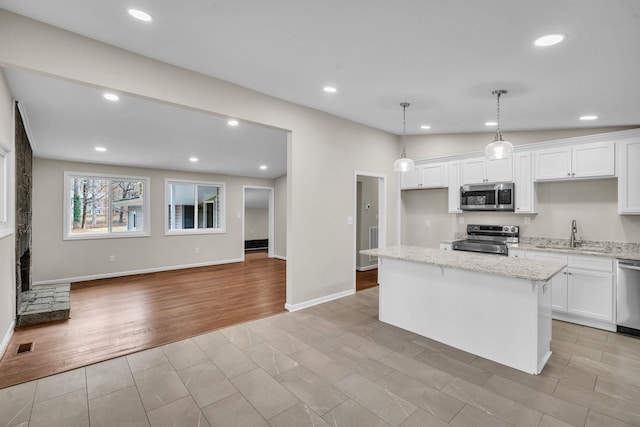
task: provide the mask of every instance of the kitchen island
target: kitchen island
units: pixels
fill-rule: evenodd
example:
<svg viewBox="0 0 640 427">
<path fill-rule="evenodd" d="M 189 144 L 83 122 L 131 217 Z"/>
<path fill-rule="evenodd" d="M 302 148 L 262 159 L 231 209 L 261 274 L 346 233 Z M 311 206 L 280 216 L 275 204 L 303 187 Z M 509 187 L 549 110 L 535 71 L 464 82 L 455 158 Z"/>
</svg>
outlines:
<svg viewBox="0 0 640 427">
<path fill-rule="evenodd" d="M 465 351 L 531 374 L 539 374 L 550 357 L 551 325 L 551 288 L 548 281 L 566 266 L 562 264 L 487 254 L 480 254 L 407 246 L 364 250 L 360 253 L 379 257 L 378 281 L 379 285 L 379 320 Z"/>
</svg>

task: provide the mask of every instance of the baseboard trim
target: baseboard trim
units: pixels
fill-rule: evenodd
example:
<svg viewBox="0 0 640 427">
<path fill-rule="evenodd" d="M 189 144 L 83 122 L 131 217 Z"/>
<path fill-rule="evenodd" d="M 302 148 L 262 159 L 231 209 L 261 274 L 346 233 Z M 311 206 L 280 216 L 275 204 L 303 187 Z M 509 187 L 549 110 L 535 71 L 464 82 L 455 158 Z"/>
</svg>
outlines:
<svg viewBox="0 0 640 427">
<path fill-rule="evenodd" d="M 604 330 L 615 332 L 617 331 L 616 325 L 610 322 L 602 321 L 594 319 L 583 318 L 578 316 L 573 316 L 569 314 L 561 313 L 554 311 L 552 313 L 552 319 L 558 320 L 581 325 Z"/>
<path fill-rule="evenodd" d="M 10 341 L 12 337 L 15 326 L 15 320 L 13 320 L 10 325 L 9 329 L 6 332 L 1 342 L 0 343 L 0 359 L 3 357 L 9 345 Z"/>
<path fill-rule="evenodd" d="M 356 267 L 356 271 L 361 271 L 359 272 L 367 271 L 371 270 L 376 269 L 378 268 L 378 264 L 375 264 L 373 265 L 361 267 Z"/>
<path fill-rule="evenodd" d="M 296 304 L 285 304 L 285 309 L 291 312 L 296 311 L 310 307 L 344 297 L 355 294 L 355 288 L 350 290 L 344 291 L 311 300 Z"/>
<path fill-rule="evenodd" d="M 273 255 L 273 259 L 274 258 L 286 261 L 288 259 L 284 256 L 276 255 Z"/>
<path fill-rule="evenodd" d="M 128 271 L 117 272 L 86 276 L 82 276 L 44 281 L 37 281 L 32 283 L 33 286 L 45 284 L 54 284 L 69 283 L 87 281 L 108 278 L 120 277 L 133 275 L 175 270 L 185 269 L 189 268 L 202 267 L 232 263 L 243 262 L 243 258 L 239 258 L 235 259 L 232 259 L 190 264 L 161 267 Z"/>
</svg>

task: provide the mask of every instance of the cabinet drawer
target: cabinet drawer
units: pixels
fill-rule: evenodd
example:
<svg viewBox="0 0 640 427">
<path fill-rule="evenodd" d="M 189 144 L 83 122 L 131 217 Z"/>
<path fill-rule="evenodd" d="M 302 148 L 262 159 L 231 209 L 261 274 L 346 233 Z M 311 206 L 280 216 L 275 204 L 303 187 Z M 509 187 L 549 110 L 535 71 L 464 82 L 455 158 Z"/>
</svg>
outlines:
<svg viewBox="0 0 640 427">
<path fill-rule="evenodd" d="M 568 268 L 574 268 L 607 272 L 613 272 L 613 259 L 596 257 L 573 255 L 568 256 Z"/>
</svg>

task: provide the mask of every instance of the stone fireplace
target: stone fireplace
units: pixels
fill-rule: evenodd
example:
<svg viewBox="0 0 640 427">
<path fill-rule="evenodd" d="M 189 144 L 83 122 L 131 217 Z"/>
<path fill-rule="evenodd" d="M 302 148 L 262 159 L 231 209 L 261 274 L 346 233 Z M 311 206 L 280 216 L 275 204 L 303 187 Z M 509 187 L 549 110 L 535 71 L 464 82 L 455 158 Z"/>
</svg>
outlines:
<svg viewBox="0 0 640 427">
<path fill-rule="evenodd" d="M 21 293 L 31 290 L 31 271 L 32 265 L 31 260 L 32 248 L 32 149 L 25 130 L 22 117 L 16 102 L 15 109 L 15 155 L 16 189 L 15 193 L 16 201 L 15 211 L 16 229 L 16 297 L 17 311 L 21 308 Z"/>
</svg>

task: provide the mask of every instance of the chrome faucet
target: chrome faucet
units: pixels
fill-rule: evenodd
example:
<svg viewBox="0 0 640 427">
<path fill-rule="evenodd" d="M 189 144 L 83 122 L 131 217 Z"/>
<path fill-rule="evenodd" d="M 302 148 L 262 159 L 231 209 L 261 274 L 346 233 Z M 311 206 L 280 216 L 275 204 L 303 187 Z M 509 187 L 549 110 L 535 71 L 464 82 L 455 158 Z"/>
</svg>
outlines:
<svg viewBox="0 0 640 427">
<path fill-rule="evenodd" d="M 576 240 L 577 226 L 576 220 L 574 219 L 572 220 L 571 229 L 571 235 L 569 245 L 569 247 L 574 248 L 576 247 L 578 243 L 582 243 L 582 240 Z"/>
</svg>

